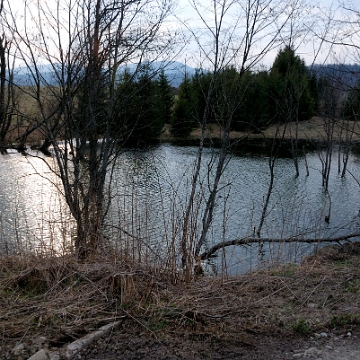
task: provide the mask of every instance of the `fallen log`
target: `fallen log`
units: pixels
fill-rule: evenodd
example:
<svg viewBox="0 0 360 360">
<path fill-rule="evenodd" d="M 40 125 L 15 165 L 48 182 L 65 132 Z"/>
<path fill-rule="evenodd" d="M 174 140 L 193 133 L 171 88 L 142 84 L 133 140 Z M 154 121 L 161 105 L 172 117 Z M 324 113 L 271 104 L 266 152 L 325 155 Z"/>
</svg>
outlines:
<svg viewBox="0 0 360 360">
<path fill-rule="evenodd" d="M 248 237 L 226 241 L 216 244 L 200 255 L 201 260 L 206 260 L 213 256 L 219 250 L 231 246 L 248 246 L 255 243 L 291 243 L 295 242 L 312 244 L 313 243 L 331 243 L 345 241 L 349 240 L 353 238 L 360 237 L 360 233 L 354 233 L 356 234 L 351 234 L 334 238 L 319 238 L 311 239 L 294 237 L 279 239 L 268 238 Z"/>
</svg>

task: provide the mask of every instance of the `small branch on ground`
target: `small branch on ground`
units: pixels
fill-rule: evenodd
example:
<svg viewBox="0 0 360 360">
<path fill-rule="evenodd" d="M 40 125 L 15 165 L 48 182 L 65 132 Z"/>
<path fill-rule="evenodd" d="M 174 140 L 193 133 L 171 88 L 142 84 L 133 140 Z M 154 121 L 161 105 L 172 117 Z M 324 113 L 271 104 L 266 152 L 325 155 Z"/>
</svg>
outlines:
<svg viewBox="0 0 360 360">
<path fill-rule="evenodd" d="M 121 320 L 108 324 L 102 327 L 98 330 L 92 333 L 88 334 L 82 338 L 79 339 L 66 346 L 65 351 L 65 359 L 72 359 L 78 354 L 82 351 L 88 346 L 96 340 L 104 336 L 121 325 L 123 319 L 128 316 L 123 316 Z"/>
</svg>

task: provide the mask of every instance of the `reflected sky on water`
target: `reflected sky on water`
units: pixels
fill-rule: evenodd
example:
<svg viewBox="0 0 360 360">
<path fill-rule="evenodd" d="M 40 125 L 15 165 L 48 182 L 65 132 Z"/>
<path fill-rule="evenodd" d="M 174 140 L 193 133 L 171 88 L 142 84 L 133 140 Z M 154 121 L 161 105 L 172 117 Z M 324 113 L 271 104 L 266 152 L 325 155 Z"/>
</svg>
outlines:
<svg viewBox="0 0 360 360">
<path fill-rule="evenodd" d="M 2 251 L 25 251 L 29 250 L 37 252 L 53 251 L 57 255 L 65 252 L 70 240 L 71 226 L 72 221 L 68 210 L 58 189 L 61 189 L 59 180 L 49 169 L 44 161 L 42 153 L 31 152 L 27 157 L 13 150 L 9 150 L 7 154 L 0 156 L 0 242 Z M 53 163 L 52 158 L 45 158 L 48 162 Z"/>
<path fill-rule="evenodd" d="M 189 195 L 197 147 L 179 147 L 168 144 L 164 144 L 147 151 L 125 151 L 118 159 L 113 177 L 112 201 L 107 221 L 107 235 L 114 243 L 124 241 L 126 234 L 132 234 L 131 240 L 141 239 L 143 250 L 161 254 L 163 247 L 179 237 L 182 219 Z M 333 158 L 329 192 L 325 193 L 321 185 L 321 163 L 316 153 L 307 154 L 310 175 L 306 176 L 304 157 L 300 159 L 300 176 L 296 179 L 293 161 L 289 159 L 278 159 L 275 170 L 276 180 L 261 237 L 285 238 L 291 236 L 303 236 L 311 238 L 332 237 L 359 231 L 360 189 L 358 182 L 360 174 L 358 157 L 352 156 L 349 163 L 350 173 L 343 180 L 338 173 L 336 152 Z M 52 173 L 40 157 L 24 156 L 16 152 L 0 156 L 0 240 L 2 252 L 17 246 L 32 250 L 49 248 L 60 254 L 64 252 L 71 241 L 73 224 L 66 205 L 57 189 L 60 185 L 58 178 Z M 270 180 L 267 157 L 244 157 L 232 156 L 222 178 L 212 226 L 209 232 L 206 247 L 218 242 L 253 235 L 260 221 L 262 208 Z M 220 256 L 209 263 L 210 268 L 215 262 L 217 271 L 220 263 L 229 273 L 241 272 L 269 261 L 299 261 L 303 255 L 314 249 L 314 245 L 282 244 L 268 246 L 259 244 L 251 247 L 231 247 L 226 250 L 226 257 Z M 208 189 L 208 181 L 215 169 L 210 169 L 214 154 L 211 149 L 205 149 L 203 166 L 193 211 L 192 226 L 197 237 L 201 227 L 201 212 L 204 206 Z M 324 218 L 329 209 L 331 199 L 331 224 L 325 223 Z"/>
</svg>

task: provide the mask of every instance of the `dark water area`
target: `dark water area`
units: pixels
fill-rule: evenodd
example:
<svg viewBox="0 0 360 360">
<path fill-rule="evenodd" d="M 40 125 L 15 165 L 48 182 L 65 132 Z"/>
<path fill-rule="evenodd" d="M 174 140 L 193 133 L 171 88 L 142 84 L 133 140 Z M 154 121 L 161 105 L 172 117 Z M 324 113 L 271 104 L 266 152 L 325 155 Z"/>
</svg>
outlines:
<svg viewBox="0 0 360 360">
<path fill-rule="evenodd" d="M 112 202 L 107 221 L 108 236 L 116 244 L 124 241 L 124 234 L 132 234 L 132 238 L 141 239 L 151 251 L 158 254 L 174 240 L 178 241 L 180 227 L 189 194 L 197 151 L 196 147 L 161 144 L 149 150 L 130 150 L 123 153 L 117 161 L 112 186 Z M 329 238 L 358 232 L 360 223 L 359 213 L 360 209 L 360 157 L 352 154 L 348 165 L 349 173 L 342 179 L 337 169 L 337 155 L 334 151 L 328 194 L 322 188 L 321 163 L 317 152 L 308 152 L 309 177 L 305 173 L 305 158 L 300 158 L 300 176 L 296 177 L 292 158 L 282 158 L 277 160 L 275 168 L 275 184 L 261 235 L 267 238 L 303 237 L 308 238 Z M 61 184 L 40 157 L 24 156 L 14 151 L 0 157 L 0 248 L 3 253 L 14 248 L 36 251 L 49 248 L 61 253 L 66 252 L 72 237 L 74 224 L 61 194 Z M 261 156 L 247 156 L 231 155 L 222 179 L 215 209 L 214 220 L 207 237 L 206 248 L 217 242 L 252 236 L 259 223 L 270 180 L 268 158 Z M 208 263 L 208 268 L 216 272 L 239 273 L 275 262 L 296 262 L 322 244 L 309 245 L 296 243 L 264 244 L 260 242 L 250 247 L 232 247 L 219 252 L 219 256 Z M 195 238 L 199 235 L 201 227 L 201 216 L 208 193 L 208 181 L 211 182 L 217 151 L 207 147 L 204 151 L 203 165 L 195 203 L 192 224 Z M 331 221 L 327 224 L 324 220 L 331 202 Z"/>
</svg>

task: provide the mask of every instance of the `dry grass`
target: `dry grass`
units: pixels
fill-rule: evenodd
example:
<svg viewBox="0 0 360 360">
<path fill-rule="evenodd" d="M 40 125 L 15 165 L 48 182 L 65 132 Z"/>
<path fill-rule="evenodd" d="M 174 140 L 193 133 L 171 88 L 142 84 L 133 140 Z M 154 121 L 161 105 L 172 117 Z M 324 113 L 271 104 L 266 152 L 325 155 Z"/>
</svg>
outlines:
<svg viewBox="0 0 360 360">
<path fill-rule="evenodd" d="M 73 257 L 53 258 L 41 258 L 30 255 L 26 257 L 1 257 L 0 262 L 0 306 L 2 310 L 0 317 L 0 327 L 2 335 L 8 338 L 16 338 L 25 334 L 34 336 L 38 334 L 46 335 L 55 342 L 67 341 L 106 323 L 116 320 L 118 316 L 123 315 L 126 308 L 137 306 L 147 299 L 152 293 L 156 287 L 155 272 L 141 268 L 135 268 L 123 263 L 119 264 L 107 262 L 105 258 L 95 262 L 83 264 L 76 261 Z"/>
<path fill-rule="evenodd" d="M 10 128 L 8 133 L 7 134 L 6 139 L 6 143 L 9 144 L 16 144 L 23 134 L 27 131 L 29 127 L 28 125 L 24 125 L 24 123 L 20 123 L 18 124 L 14 123 Z M 46 132 L 40 128 L 35 130 L 28 135 L 27 140 L 26 142 L 30 144 L 37 144 L 41 142 L 45 137 L 44 135 Z"/>
<path fill-rule="evenodd" d="M 320 140 L 325 140 L 327 136 L 325 122 L 328 120 L 320 117 L 314 117 L 309 120 L 298 122 L 298 139 L 313 141 Z M 254 139 L 272 138 L 277 134 L 282 134 L 285 129 L 285 139 L 295 138 L 295 123 L 288 123 L 290 124 L 272 125 L 259 134 L 254 134 L 250 132 L 243 132 L 233 131 L 229 134 L 231 139 L 240 139 L 244 137 L 248 137 Z M 352 135 L 352 140 L 356 141 L 360 140 L 360 122 L 356 122 L 340 120 L 336 120 L 334 127 L 334 140 L 344 139 L 348 130 Z M 216 124 L 210 124 L 207 129 L 206 133 L 206 137 L 214 138 L 221 138 L 222 130 L 220 126 Z M 191 134 L 191 138 L 199 138 L 201 134 L 201 129 L 194 129 Z"/>
<path fill-rule="evenodd" d="M 313 117 L 312 119 L 304 121 L 298 122 L 298 138 L 306 140 L 325 140 L 327 135 L 326 130 L 326 123 L 328 120 L 321 117 Z M 356 122 L 344 120 L 334 120 L 334 140 L 344 140 L 347 132 L 352 134 L 352 140 L 356 141 L 360 139 L 360 122 Z M 285 138 L 290 138 L 295 136 L 295 123 L 291 123 L 286 126 L 285 133 Z M 275 135 L 277 127 L 276 125 L 272 125 L 264 131 L 265 137 L 272 137 Z M 282 125 L 278 128 L 281 134 L 285 126 L 285 125 Z"/>
<path fill-rule="evenodd" d="M 249 345 L 254 341 L 251 335 L 303 334 L 330 329 L 352 329 L 360 325 L 360 242 L 336 248 L 327 247 L 316 255 L 309 257 L 300 265 L 287 264 L 267 270 L 226 279 L 209 277 L 202 277 L 190 284 L 179 283 L 174 284 L 166 273 L 156 270 L 103 259 L 83 265 L 70 258 L 1 257 L 0 262 L 0 329 L 3 342 L 14 346 L 17 342 L 32 339 L 39 335 L 46 336 L 53 345 L 59 346 L 120 318 L 127 318 L 132 328 L 137 327 L 153 335 L 163 335 L 181 338 L 221 340 L 229 345 L 239 341 Z"/>
<path fill-rule="evenodd" d="M 31 86 L 24 86 L 16 89 L 16 92 L 15 96 L 18 107 L 13 117 L 12 123 L 6 138 L 6 143 L 11 144 L 16 143 L 17 139 L 21 137 L 28 129 L 42 121 L 42 116 L 36 100 L 37 97 L 36 88 Z M 44 114 L 51 112 L 58 100 L 56 94 L 60 90 L 56 87 L 41 87 L 39 95 L 43 105 Z M 27 142 L 31 144 L 39 142 L 44 139 L 45 129 L 39 128 L 31 133 L 27 138 Z"/>
<path fill-rule="evenodd" d="M 354 326 L 360 324 L 360 243 L 352 245 L 347 245 L 340 249 L 326 248 L 317 255 L 309 257 L 302 265 L 287 264 L 265 271 L 257 272 L 225 280 L 217 279 L 209 279 L 190 286 L 183 294 L 181 301 L 178 297 L 173 299 L 181 309 L 188 309 L 185 313 L 192 316 L 194 320 L 208 326 L 211 322 L 217 328 L 216 333 L 222 337 L 235 338 L 239 337 L 239 329 L 245 333 L 257 333 L 261 334 L 299 332 L 304 333 L 323 330 L 332 327 Z"/>
</svg>

